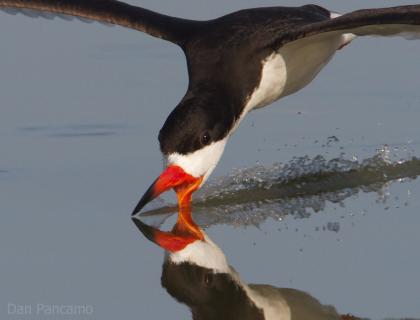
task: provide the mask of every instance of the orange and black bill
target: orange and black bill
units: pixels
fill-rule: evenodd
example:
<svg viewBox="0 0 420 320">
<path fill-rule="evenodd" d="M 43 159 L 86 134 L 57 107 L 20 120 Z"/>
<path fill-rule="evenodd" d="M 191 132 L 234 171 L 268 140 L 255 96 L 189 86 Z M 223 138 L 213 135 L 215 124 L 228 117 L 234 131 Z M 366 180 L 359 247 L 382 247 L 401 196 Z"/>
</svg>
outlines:
<svg viewBox="0 0 420 320">
<path fill-rule="evenodd" d="M 168 166 L 146 191 L 133 211 L 131 216 L 133 216 L 140 212 L 144 206 L 164 192 L 173 189 L 176 191 L 178 198 L 179 206 L 187 206 L 190 204 L 192 191 L 193 192 L 200 187 L 203 177 L 197 178 L 186 173 L 181 167 L 173 165 Z"/>
<path fill-rule="evenodd" d="M 202 234 L 201 230 L 194 222 L 186 223 L 184 222 L 190 220 L 188 217 L 178 220 L 172 231 L 168 232 L 160 230 L 154 227 L 148 225 L 144 223 L 136 217 L 132 217 L 133 221 L 138 228 L 147 239 L 155 243 L 164 249 L 170 252 L 175 252 L 179 251 L 183 249 L 188 245 L 196 241 L 204 239 L 203 232 Z M 180 213 L 180 217 L 184 215 L 183 213 Z"/>
</svg>

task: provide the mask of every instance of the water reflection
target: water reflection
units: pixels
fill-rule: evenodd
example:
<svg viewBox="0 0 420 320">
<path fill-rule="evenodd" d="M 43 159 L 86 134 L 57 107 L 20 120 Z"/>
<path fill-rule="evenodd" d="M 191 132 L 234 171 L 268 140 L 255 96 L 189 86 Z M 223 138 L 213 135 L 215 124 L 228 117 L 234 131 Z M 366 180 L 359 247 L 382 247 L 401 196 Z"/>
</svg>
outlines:
<svg viewBox="0 0 420 320">
<path fill-rule="evenodd" d="M 194 320 L 211 319 L 242 319 L 265 319 L 269 320 L 280 319 L 320 320 L 339 319 L 357 319 L 347 315 L 340 315 L 333 306 L 321 304 L 316 298 L 305 292 L 289 288 L 278 288 L 270 285 L 260 284 L 248 284 L 241 280 L 240 276 L 228 262 L 224 253 L 192 219 L 190 210 L 185 208 L 179 212 L 178 220 L 170 232 L 165 232 L 146 224 L 137 218 L 132 218 L 136 225 L 143 234 L 147 238 L 165 249 L 166 253 L 162 267 L 161 283 L 168 293 L 179 302 L 188 306 Z"/>
<path fill-rule="evenodd" d="M 404 160 L 391 160 L 389 156 L 389 150 L 383 148 L 375 155 L 362 161 L 337 158 L 328 161 L 320 155 L 314 158 L 305 157 L 297 158 L 285 165 L 277 164 L 270 167 L 260 166 L 238 171 L 230 176 L 211 181 L 203 189 L 198 191 L 194 200 L 194 217 L 199 224 L 206 227 L 216 224 L 229 224 L 239 226 L 253 225 L 257 226 L 268 218 L 280 220 L 289 215 L 306 218 L 314 212 L 322 211 L 328 203 L 341 203 L 346 199 L 361 192 L 376 192 L 382 196 L 390 182 L 416 178 L 420 173 L 420 159 L 411 157 Z M 176 212 L 177 208 L 171 204 L 166 206 L 146 212 L 142 215 L 151 216 L 163 223 L 167 217 Z"/>
</svg>

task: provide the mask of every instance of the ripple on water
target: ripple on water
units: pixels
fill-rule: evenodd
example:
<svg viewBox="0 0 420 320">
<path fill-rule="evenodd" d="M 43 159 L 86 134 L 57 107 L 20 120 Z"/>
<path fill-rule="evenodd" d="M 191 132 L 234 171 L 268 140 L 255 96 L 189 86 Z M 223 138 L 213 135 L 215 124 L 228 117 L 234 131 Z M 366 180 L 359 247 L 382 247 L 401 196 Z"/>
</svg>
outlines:
<svg viewBox="0 0 420 320">
<path fill-rule="evenodd" d="M 0 180 L 4 180 L 10 177 L 10 171 L 5 169 L 0 169 Z"/>
<path fill-rule="evenodd" d="M 313 158 L 307 156 L 295 158 L 286 164 L 277 163 L 270 166 L 257 166 L 238 170 L 227 176 L 211 180 L 200 190 L 194 195 L 194 215 L 197 222 L 204 226 L 209 226 L 214 224 L 251 225 L 257 226 L 268 218 L 280 220 L 289 215 L 301 218 L 309 217 L 312 213 L 324 210 L 328 203 L 342 203 L 346 199 L 361 192 L 377 192 L 381 201 L 386 198 L 386 189 L 390 182 L 395 181 L 403 182 L 409 179 L 415 179 L 420 173 L 420 159 L 413 157 L 396 161 L 391 160 L 389 148 L 385 146 L 373 156 L 363 160 L 351 159 L 345 159 L 343 155 L 338 158 L 328 160 L 319 155 Z M 176 205 L 168 205 L 145 213 L 145 215 L 164 214 L 176 211 Z M 337 229 L 333 225 L 330 229 Z"/>
<path fill-rule="evenodd" d="M 23 127 L 19 129 L 23 132 L 57 138 L 66 138 L 89 137 L 96 137 L 116 135 L 117 134 L 126 128 L 126 126 L 117 124 L 79 124 L 77 125 L 49 126 L 33 126 Z"/>
</svg>

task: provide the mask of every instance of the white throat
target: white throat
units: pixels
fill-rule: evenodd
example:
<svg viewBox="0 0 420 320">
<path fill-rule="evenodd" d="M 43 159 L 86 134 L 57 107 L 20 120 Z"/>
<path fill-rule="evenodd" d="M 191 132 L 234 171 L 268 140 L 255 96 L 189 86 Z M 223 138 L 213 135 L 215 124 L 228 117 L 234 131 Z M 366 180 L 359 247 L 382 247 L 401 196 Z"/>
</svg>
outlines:
<svg viewBox="0 0 420 320">
<path fill-rule="evenodd" d="M 186 155 L 175 153 L 169 154 L 166 160 L 168 165 L 176 165 L 180 167 L 187 173 L 193 176 L 198 178 L 203 176 L 203 183 L 209 176 L 216 166 L 222 155 L 227 141 L 228 137 L 226 137 L 219 141 L 211 143 L 211 144 L 203 148 L 193 152 Z"/>
</svg>

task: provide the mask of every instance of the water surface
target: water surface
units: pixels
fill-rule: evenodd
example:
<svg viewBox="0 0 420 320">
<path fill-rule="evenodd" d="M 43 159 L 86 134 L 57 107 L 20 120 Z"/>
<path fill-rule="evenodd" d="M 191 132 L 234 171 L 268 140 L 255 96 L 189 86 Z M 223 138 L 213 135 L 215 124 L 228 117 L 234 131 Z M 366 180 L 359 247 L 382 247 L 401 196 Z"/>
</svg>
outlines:
<svg viewBox="0 0 420 320">
<path fill-rule="evenodd" d="M 47 304 L 88 305 L 94 308 L 92 319 L 138 318 L 142 319 L 189 318 L 189 310 L 171 298 L 160 285 L 163 256 L 162 250 L 144 239 L 130 220 L 130 213 L 140 196 L 162 169 L 156 135 L 166 116 L 181 98 L 187 85 L 185 61 L 180 50 L 172 45 L 130 30 L 74 21 L 34 19 L 0 13 L 2 47 L 0 63 L 1 112 L 0 123 L 0 206 L 2 217 L 0 228 L 0 314 L 7 319 L 8 304 L 25 305 Z M 420 42 L 380 38 L 360 39 L 340 52 L 312 84 L 299 93 L 249 115 L 232 138 L 224 155 L 208 186 L 196 199 L 195 217 L 214 241 L 218 243 L 244 281 L 293 288 L 309 293 L 325 304 L 333 305 L 338 311 L 374 319 L 395 318 L 420 318 L 420 269 L 419 242 L 420 208 L 418 179 L 420 96 L 418 91 Z M 265 5 L 279 5 L 278 1 L 209 2 L 184 0 L 175 2 L 143 0 L 140 5 L 166 13 L 193 18 L 208 18 L 241 8 Z M 323 5 L 339 12 L 365 7 L 367 2 L 318 1 Z M 173 224 L 174 215 L 148 217 L 151 223 L 167 228 Z M 391 2 L 374 0 L 368 6 L 390 6 Z M 163 205 L 173 203 L 174 197 L 165 197 Z M 285 5 L 304 4 L 300 1 L 283 1 Z M 392 4 L 408 4 L 416 1 L 393 1 Z M 376 161 L 373 172 L 368 164 Z"/>
</svg>

